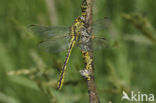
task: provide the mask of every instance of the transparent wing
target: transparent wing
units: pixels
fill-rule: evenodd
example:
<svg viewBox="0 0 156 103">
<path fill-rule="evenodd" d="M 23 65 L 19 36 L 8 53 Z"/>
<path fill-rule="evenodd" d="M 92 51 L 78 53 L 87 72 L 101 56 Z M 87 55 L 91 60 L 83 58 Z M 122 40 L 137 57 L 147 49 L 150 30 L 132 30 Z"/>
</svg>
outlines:
<svg viewBox="0 0 156 103">
<path fill-rule="evenodd" d="M 104 37 L 94 37 L 92 40 L 93 50 L 99 50 L 104 48 L 109 47 L 109 45 L 107 41 Z"/>
<path fill-rule="evenodd" d="M 69 32 L 69 28 L 67 27 L 61 26 L 55 27 L 57 26 L 53 27 L 55 26 L 51 27 L 45 26 L 35 25 L 31 25 L 30 28 L 32 32 L 36 35 L 40 37 L 41 40 L 39 44 L 38 45 L 39 49 L 43 51 L 52 52 L 59 52 L 66 49 L 68 47 L 69 39 L 70 39 Z"/>
<path fill-rule="evenodd" d="M 32 32 L 38 36 L 45 39 L 46 38 L 50 38 L 56 36 L 68 35 L 69 33 L 69 27 L 61 26 L 50 26 L 52 27 L 48 26 L 44 26 L 36 25 L 32 25 L 29 27 Z"/>
<path fill-rule="evenodd" d="M 93 23 L 93 28 L 92 35 L 95 37 L 93 38 L 92 39 L 93 50 L 97 50 L 102 49 L 110 46 L 109 45 L 107 38 L 110 32 L 110 29 L 109 29 L 111 26 L 111 20 L 107 17 L 105 17 L 105 18 L 97 20 L 94 22 Z"/>
<path fill-rule="evenodd" d="M 45 40 L 40 42 L 38 46 L 40 50 L 42 50 L 48 52 L 57 53 L 55 52 L 60 52 L 68 48 L 68 45 L 70 40 L 70 36 L 62 36 L 58 38 L 53 38 L 47 39 Z"/>
<path fill-rule="evenodd" d="M 102 33 L 107 32 L 108 32 L 108 28 L 112 25 L 110 25 L 111 23 L 110 19 L 106 17 L 104 19 L 100 19 L 95 21 L 94 23 L 93 21 L 93 27 L 92 34 L 96 36 L 100 36 Z"/>
<path fill-rule="evenodd" d="M 86 46 L 89 46 L 88 41 L 89 43 L 91 39 L 92 43 L 93 50 L 97 50 L 102 49 L 108 47 L 108 45 L 107 40 L 103 37 L 88 36 L 87 36 L 85 37 L 80 38 L 79 42 L 77 42 L 78 47 L 82 50 L 85 51 L 90 51 L 90 49 Z"/>
</svg>

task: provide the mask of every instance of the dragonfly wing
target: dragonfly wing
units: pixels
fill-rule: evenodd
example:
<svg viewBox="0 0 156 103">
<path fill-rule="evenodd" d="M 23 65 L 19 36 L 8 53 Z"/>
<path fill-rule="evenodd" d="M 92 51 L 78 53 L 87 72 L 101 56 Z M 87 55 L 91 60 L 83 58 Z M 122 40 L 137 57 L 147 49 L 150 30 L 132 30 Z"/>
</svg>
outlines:
<svg viewBox="0 0 156 103">
<path fill-rule="evenodd" d="M 41 41 L 38 46 L 40 50 L 46 51 L 49 52 L 59 52 L 67 48 L 68 46 L 69 41 L 68 41 L 70 38 L 69 34 L 68 36 L 69 32 L 69 28 L 68 27 L 60 26 L 51 26 L 53 27 L 48 26 L 32 25 L 31 24 L 30 28 L 33 33 L 41 38 Z"/>
<path fill-rule="evenodd" d="M 94 23 L 93 21 L 93 29 L 92 34 L 96 36 L 98 36 L 102 33 L 107 32 L 109 27 L 111 26 L 110 23 L 111 25 L 111 21 L 107 18 L 103 18 L 105 19 L 100 19 L 95 21 Z"/>
<path fill-rule="evenodd" d="M 87 43 L 91 41 L 92 42 L 93 50 L 97 50 L 105 48 L 109 45 L 108 44 L 105 38 L 101 37 L 96 37 L 92 36 L 94 37 L 90 36 L 87 36 L 82 38 L 78 41 L 80 42 L 77 42 L 78 47 L 82 50 L 85 51 L 89 51 L 91 50 L 87 47 L 91 44 Z"/>
<path fill-rule="evenodd" d="M 97 50 L 102 49 L 108 47 L 109 47 L 108 43 L 106 39 L 102 37 L 94 37 L 92 40 L 92 42 L 93 50 Z"/>
<path fill-rule="evenodd" d="M 45 52 L 50 52 L 54 53 L 62 51 L 68 48 L 69 40 L 70 40 L 70 36 L 62 36 L 58 38 L 51 38 L 41 41 L 38 46 L 40 50 L 47 51 Z"/>
<path fill-rule="evenodd" d="M 69 34 L 69 27 L 61 26 L 50 26 L 52 27 L 48 26 L 44 26 L 36 25 L 31 25 L 30 28 L 33 33 L 42 38 L 50 38 L 57 35 L 57 36 L 61 35 L 65 35 Z"/>
<path fill-rule="evenodd" d="M 110 34 L 110 29 L 112 25 L 112 23 L 110 19 L 108 18 L 103 18 L 105 19 L 100 19 L 95 21 L 94 23 L 93 21 L 93 29 L 92 34 L 96 37 L 92 38 L 92 40 L 93 50 L 97 50 L 102 49 L 108 47 L 110 47 L 109 43 L 110 44 L 108 41 L 110 41 L 108 39 L 110 35 L 107 34 Z M 105 38 L 106 36 L 107 40 Z"/>
</svg>

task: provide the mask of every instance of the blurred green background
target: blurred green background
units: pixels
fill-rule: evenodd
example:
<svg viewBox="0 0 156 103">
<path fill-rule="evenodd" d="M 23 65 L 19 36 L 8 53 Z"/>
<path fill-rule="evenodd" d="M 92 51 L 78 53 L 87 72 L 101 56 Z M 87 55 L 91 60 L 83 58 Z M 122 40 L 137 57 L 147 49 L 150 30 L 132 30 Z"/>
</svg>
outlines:
<svg viewBox="0 0 156 103">
<path fill-rule="evenodd" d="M 62 91 L 56 91 L 56 83 L 58 79 L 59 73 L 66 54 L 66 51 L 55 54 L 51 53 L 42 52 L 38 50 L 37 45 L 40 40 L 29 31 L 28 26 L 32 24 L 49 25 L 59 25 L 70 26 L 76 17 L 81 14 L 80 6 L 81 4 L 81 0 L 0 0 L 0 103 L 72 103 L 88 103 L 89 101 L 86 84 L 79 71 L 84 68 L 80 50 L 75 47 L 72 53 L 67 68 L 68 70 L 65 76 L 65 83 L 63 86 Z M 139 91 L 142 93 L 150 94 L 151 93 L 156 95 L 156 80 L 155 76 L 156 70 L 156 52 L 155 43 L 145 34 L 123 17 L 123 13 L 127 13 L 128 15 L 132 15 L 132 19 L 135 19 L 136 15 L 140 17 L 137 21 L 141 20 L 146 18 L 147 22 L 142 24 L 151 34 L 153 39 L 155 35 L 156 19 L 156 0 L 94 0 L 94 6 L 93 10 L 94 19 L 100 19 L 106 16 L 109 17 L 111 26 L 106 29 L 105 35 L 108 41 L 112 46 L 100 50 L 94 51 L 95 71 L 96 83 L 98 92 L 100 97 L 101 103 L 107 103 L 110 101 L 113 103 L 121 103 L 122 92 L 124 90 L 130 93 L 132 90 L 136 92 Z M 122 101 L 124 103 L 128 101 Z"/>
</svg>

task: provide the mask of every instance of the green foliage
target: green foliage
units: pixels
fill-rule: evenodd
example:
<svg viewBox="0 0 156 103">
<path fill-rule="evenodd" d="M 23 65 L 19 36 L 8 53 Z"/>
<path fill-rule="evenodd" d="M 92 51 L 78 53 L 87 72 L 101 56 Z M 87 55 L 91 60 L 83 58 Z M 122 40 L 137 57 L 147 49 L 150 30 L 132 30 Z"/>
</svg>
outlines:
<svg viewBox="0 0 156 103">
<path fill-rule="evenodd" d="M 55 11 L 51 12 L 52 14 L 47 13 L 49 9 L 45 0 L 0 0 L 0 103 L 87 103 L 89 99 L 88 98 L 87 87 L 85 82 L 78 71 L 84 68 L 80 50 L 75 47 L 73 51 L 67 67 L 68 70 L 65 76 L 65 84 L 62 89 L 62 91 L 56 91 L 56 85 L 61 67 L 65 57 L 66 51 L 60 53 L 54 54 L 38 51 L 37 44 L 40 39 L 36 37 L 29 31 L 28 26 L 32 24 L 51 25 L 57 25 L 52 23 L 53 19 L 50 15 L 56 16 L 58 25 L 70 26 L 74 20 L 81 12 L 80 10 L 81 0 L 54 0 Z M 138 22 L 140 23 L 142 19 L 146 19 L 149 25 L 143 24 L 140 26 L 146 27 L 145 31 L 151 32 L 150 33 L 155 40 L 155 31 L 156 13 L 155 15 L 156 5 L 155 0 L 112 0 L 94 0 L 94 19 L 102 18 L 107 15 L 111 21 L 110 27 L 106 29 L 105 35 L 107 40 L 110 45 L 106 48 L 94 52 L 95 66 L 95 73 L 98 92 L 102 103 L 112 101 L 112 103 L 121 103 L 122 90 L 129 91 L 133 90 L 136 91 L 138 90 L 144 93 L 152 93 L 156 95 L 156 80 L 155 76 L 156 70 L 156 52 L 155 43 L 148 35 L 137 28 L 135 24 L 128 21 L 123 15 L 123 12 L 130 16 L 132 20 L 136 20 L 134 14 L 138 14 L 140 18 Z"/>
</svg>

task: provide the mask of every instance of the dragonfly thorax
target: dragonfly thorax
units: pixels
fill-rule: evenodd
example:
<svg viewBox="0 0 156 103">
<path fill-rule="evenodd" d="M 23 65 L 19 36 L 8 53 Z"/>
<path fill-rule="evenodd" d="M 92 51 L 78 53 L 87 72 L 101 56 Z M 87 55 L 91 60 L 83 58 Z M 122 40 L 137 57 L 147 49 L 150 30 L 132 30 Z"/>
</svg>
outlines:
<svg viewBox="0 0 156 103">
<path fill-rule="evenodd" d="M 71 27 L 71 30 L 70 35 L 72 36 L 76 36 L 81 35 L 81 31 L 85 29 L 85 25 L 84 20 L 85 18 L 83 16 L 79 16 L 79 18 L 78 16 L 74 23 Z"/>
<path fill-rule="evenodd" d="M 85 23 L 85 16 L 78 16 L 75 21 L 75 22 L 79 23 L 78 22 L 84 25 Z"/>
</svg>

